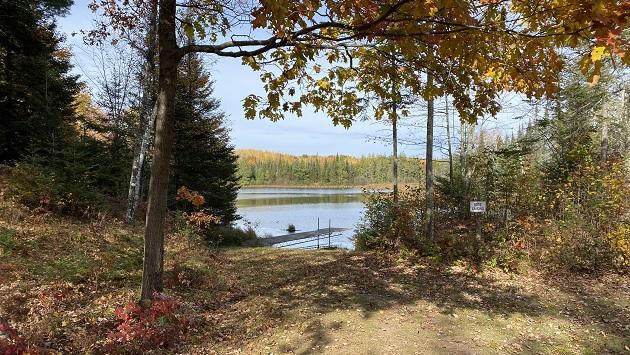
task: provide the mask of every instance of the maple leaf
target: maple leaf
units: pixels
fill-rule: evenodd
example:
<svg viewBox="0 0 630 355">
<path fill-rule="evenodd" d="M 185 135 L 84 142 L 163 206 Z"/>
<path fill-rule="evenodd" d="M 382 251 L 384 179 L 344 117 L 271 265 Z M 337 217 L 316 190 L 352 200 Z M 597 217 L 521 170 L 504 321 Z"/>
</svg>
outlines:
<svg viewBox="0 0 630 355">
<path fill-rule="evenodd" d="M 603 56 L 605 52 L 605 47 L 603 46 L 594 46 L 591 52 L 591 58 L 592 62 L 595 62 L 600 61 Z"/>
</svg>

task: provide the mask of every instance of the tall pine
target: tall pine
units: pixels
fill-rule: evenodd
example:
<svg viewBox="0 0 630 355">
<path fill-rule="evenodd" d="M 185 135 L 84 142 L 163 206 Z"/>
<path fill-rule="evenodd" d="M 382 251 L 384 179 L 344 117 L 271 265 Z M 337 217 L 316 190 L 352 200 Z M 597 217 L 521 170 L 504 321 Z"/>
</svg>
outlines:
<svg viewBox="0 0 630 355">
<path fill-rule="evenodd" d="M 189 55 L 180 63 L 178 80 L 175 131 L 176 143 L 174 147 L 173 176 L 172 191 L 181 186 L 185 186 L 202 194 L 206 201 L 204 206 L 210 213 L 221 218 L 223 224 L 229 224 L 237 218 L 235 202 L 239 186 L 237 172 L 237 157 L 229 140 L 229 132 L 224 124 L 225 114 L 219 110 L 220 101 L 212 97 L 213 83 L 202 62 L 197 55 Z"/>
</svg>

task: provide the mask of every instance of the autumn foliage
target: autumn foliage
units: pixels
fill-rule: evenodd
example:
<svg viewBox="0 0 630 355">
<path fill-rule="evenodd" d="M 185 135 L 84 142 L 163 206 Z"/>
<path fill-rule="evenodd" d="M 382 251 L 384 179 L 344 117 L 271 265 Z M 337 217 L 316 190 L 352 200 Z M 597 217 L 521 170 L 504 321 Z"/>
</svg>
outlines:
<svg viewBox="0 0 630 355">
<path fill-rule="evenodd" d="M 189 190 L 186 186 L 180 186 L 177 191 L 176 200 L 182 200 L 190 202 L 194 207 L 199 208 L 205 203 L 205 198 L 200 194 L 198 192 Z"/>
<path fill-rule="evenodd" d="M 0 354 L 5 355 L 32 354 L 36 354 L 38 353 L 29 348 L 25 339 L 21 337 L 15 329 L 6 321 L 0 318 Z"/>
<path fill-rule="evenodd" d="M 123 350 L 134 351 L 140 350 L 145 351 L 155 349 L 172 347 L 186 334 L 191 322 L 179 312 L 181 306 L 175 299 L 159 294 L 155 294 L 150 307 L 143 308 L 136 302 L 131 302 L 126 305 L 115 310 L 114 315 L 121 321 L 115 330 L 109 334 L 106 349 L 119 351 Z"/>
</svg>

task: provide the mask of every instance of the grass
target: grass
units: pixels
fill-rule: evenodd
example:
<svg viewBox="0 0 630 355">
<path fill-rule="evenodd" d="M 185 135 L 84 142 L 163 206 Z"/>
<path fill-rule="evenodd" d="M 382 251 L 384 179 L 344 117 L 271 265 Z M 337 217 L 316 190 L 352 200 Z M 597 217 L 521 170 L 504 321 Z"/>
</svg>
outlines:
<svg viewBox="0 0 630 355">
<path fill-rule="evenodd" d="M 611 274 L 587 277 L 574 274 L 557 274 L 532 270 L 519 274 L 511 274 L 492 269 L 477 274 L 463 266 L 451 267 L 406 264 L 380 255 L 336 250 L 309 251 L 254 248 L 207 249 L 204 242 L 171 232 L 167 238 L 165 292 L 181 302 L 193 321 L 193 330 L 173 353 L 247 353 L 403 354 L 514 353 L 574 354 L 628 353 L 630 344 L 630 278 L 626 275 Z M 6 201 L 0 201 L 0 231 L 2 247 L 11 244 L 11 254 L 3 253 L 0 259 L 0 317 L 9 321 L 31 344 L 64 353 L 90 352 L 96 350 L 117 323 L 112 310 L 138 297 L 142 259 L 141 227 L 128 227 L 116 220 L 82 221 L 32 213 Z"/>
<path fill-rule="evenodd" d="M 15 248 L 16 243 L 13 236 L 15 232 L 10 229 L 6 228 L 0 228 L 0 256 L 10 256 Z"/>
</svg>

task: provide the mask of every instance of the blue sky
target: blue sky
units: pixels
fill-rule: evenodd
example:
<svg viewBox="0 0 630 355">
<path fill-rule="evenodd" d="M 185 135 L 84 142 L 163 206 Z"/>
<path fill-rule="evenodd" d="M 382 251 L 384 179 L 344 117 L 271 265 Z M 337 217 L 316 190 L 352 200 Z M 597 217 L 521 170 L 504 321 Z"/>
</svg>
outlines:
<svg viewBox="0 0 630 355">
<path fill-rule="evenodd" d="M 273 122 L 262 120 L 245 120 L 243 113 L 242 100 L 249 94 L 262 94 L 263 90 L 258 73 L 241 64 L 241 60 L 232 58 L 217 58 L 206 54 L 204 58 L 209 64 L 209 68 L 215 81 L 215 95 L 221 102 L 221 107 L 228 117 L 227 123 L 231 130 L 231 139 L 236 148 L 253 148 L 297 154 L 345 154 L 357 156 L 375 154 L 388 154 L 391 150 L 390 144 L 370 138 L 378 135 L 387 134 L 382 123 L 357 122 L 348 130 L 340 126 L 334 126 L 329 118 L 322 114 L 318 114 L 306 109 L 302 118 L 288 114 L 283 121 Z M 66 17 L 58 19 L 59 31 L 67 35 L 66 45 L 74 52 L 76 61 L 80 61 L 82 53 L 78 48 L 83 46 L 81 35 L 71 36 L 72 32 L 91 29 L 94 16 L 87 7 L 89 0 L 77 0 Z M 509 133 L 511 129 L 518 126 L 518 122 L 508 117 L 514 113 L 506 111 L 496 120 L 488 120 L 484 127 L 497 127 Z M 399 151 L 408 155 L 416 155 L 425 154 L 421 144 L 417 146 L 400 146 Z M 422 129 L 402 127 L 400 136 L 406 137 L 422 137 L 423 133 Z M 76 74 L 82 74 L 81 70 L 76 66 Z"/>
</svg>

